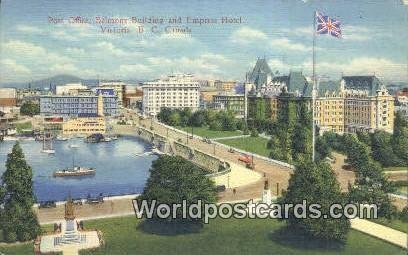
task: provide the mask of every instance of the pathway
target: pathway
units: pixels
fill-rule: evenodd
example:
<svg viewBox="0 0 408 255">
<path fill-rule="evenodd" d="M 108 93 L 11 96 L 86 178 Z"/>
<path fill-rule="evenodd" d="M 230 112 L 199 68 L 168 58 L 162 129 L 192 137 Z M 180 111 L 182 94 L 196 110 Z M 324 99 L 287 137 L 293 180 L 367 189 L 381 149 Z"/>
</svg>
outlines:
<svg viewBox="0 0 408 255">
<path fill-rule="evenodd" d="M 239 135 L 237 136 L 229 136 L 223 137 L 213 138 L 209 139 L 213 141 L 224 140 L 232 139 L 243 138 L 250 137 L 250 135 Z"/>
<path fill-rule="evenodd" d="M 354 229 L 364 233 L 378 238 L 393 244 L 404 248 L 408 248 L 408 236 L 406 233 L 375 223 L 368 220 L 362 219 L 351 219 L 351 227 Z"/>
</svg>

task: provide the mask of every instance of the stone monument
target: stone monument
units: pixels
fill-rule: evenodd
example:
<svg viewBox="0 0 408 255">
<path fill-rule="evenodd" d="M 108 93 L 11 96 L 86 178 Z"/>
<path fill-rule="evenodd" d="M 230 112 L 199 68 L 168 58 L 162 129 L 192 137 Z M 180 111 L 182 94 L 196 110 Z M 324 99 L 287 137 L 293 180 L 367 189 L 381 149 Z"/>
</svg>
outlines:
<svg viewBox="0 0 408 255">
<path fill-rule="evenodd" d="M 271 191 L 270 188 L 268 180 L 265 180 L 264 185 L 264 187 L 262 195 L 262 203 L 269 205 L 271 205 L 272 201 Z"/>
</svg>

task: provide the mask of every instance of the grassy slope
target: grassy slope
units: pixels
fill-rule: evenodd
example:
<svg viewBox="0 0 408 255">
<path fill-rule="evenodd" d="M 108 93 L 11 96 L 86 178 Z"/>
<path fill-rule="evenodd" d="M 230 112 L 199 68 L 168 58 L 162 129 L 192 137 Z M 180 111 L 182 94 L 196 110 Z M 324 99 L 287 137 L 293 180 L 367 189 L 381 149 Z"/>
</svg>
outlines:
<svg viewBox="0 0 408 255">
<path fill-rule="evenodd" d="M 404 250 L 374 238 L 355 231 L 350 232 L 347 244 L 342 247 L 332 243 L 317 242 L 294 233 L 280 232 L 285 223 L 274 220 L 233 219 L 225 220 L 217 219 L 208 225 L 199 233 L 175 235 L 150 234 L 138 229 L 139 221 L 132 217 L 125 218 L 119 218 L 89 221 L 85 224 L 89 228 L 98 228 L 104 232 L 106 243 L 106 248 L 95 251 L 82 251 L 81 254 L 170 254 L 175 254 L 179 255 L 186 254 L 202 255 L 215 254 L 312 254 L 354 254 L 358 255 L 365 254 L 404 254 Z"/>
<path fill-rule="evenodd" d="M 395 219 L 389 220 L 385 218 L 379 218 L 377 219 L 372 219 L 372 221 L 389 227 L 403 232 L 408 232 L 408 222 L 403 222 L 403 221 L 399 219 Z"/>
<path fill-rule="evenodd" d="M 222 137 L 237 136 L 242 135 L 242 132 L 240 131 L 219 131 L 209 130 L 208 127 L 194 127 L 193 131 L 195 135 L 202 136 L 200 137 L 217 138 Z M 191 127 L 177 127 L 177 128 L 187 132 L 191 134 Z"/>
<path fill-rule="evenodd" d="M 227 145 L 234 147 L 257 154 L 268 157 L 270 153 L 268 149 L 267 148 L 268 139 L 260 137 L 244 137 L 246 138 L 227 139 L 218 141 L 220 142 Z"/>
</svg>

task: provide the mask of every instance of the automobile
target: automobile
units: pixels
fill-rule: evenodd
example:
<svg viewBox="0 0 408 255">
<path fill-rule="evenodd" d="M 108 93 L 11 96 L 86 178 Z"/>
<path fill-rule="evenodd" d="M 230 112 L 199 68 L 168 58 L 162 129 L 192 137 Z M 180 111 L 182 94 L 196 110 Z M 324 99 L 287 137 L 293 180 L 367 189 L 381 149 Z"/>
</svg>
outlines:
<svg viewBox="0 0 408 255">
<path fill-rule="evenodd" d="M 56 206 L 56 202 L 54 201 L 42 201 L 44 202 L 40 202 L 39 208 L 41 209 L 42 208 L 55 208 Z"/>
<path fill-rule="evenodd" d="M 77 199 L 73 200 L 74 205 L 82 205 L 83 204 L 82 199 Z"/>
<path fill-rule="evenodd" d="M 219 185 L 217 186 L 216 187 L 216 192 L 224 192 L 226 190 L 226 186 L 224 185 Z"/>
<path fill-rule="evenodd" d="M 242 155 L 238 157 L 238 160 L 248 164 L 249 162 L 250 164 L 252 160 L 251 159 L 248 155 Z"/>
</svg>

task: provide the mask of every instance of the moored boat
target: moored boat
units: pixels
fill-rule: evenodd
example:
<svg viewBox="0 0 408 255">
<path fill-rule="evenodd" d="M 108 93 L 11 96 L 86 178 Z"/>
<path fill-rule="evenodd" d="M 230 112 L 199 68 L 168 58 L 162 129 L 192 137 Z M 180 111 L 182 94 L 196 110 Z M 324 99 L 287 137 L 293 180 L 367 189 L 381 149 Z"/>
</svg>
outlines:
<svg viewBox="0 0 408 255">
<path fill-rule="evenodd" d="M 91 175 L 95 175 L 96 171 L 94 168 L 90 168 L 75 166 L 76 167 L 61 170 L 55 171 L 53 174 L 54 177 L 65 177 L 80 176 Z"/>
</svg>

